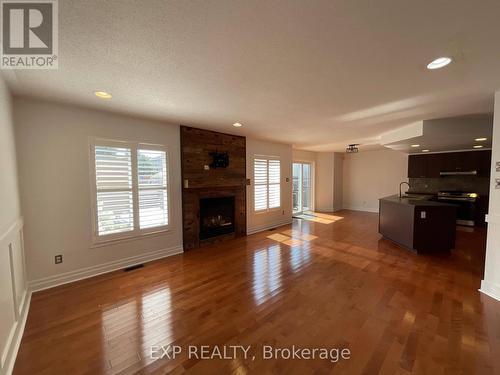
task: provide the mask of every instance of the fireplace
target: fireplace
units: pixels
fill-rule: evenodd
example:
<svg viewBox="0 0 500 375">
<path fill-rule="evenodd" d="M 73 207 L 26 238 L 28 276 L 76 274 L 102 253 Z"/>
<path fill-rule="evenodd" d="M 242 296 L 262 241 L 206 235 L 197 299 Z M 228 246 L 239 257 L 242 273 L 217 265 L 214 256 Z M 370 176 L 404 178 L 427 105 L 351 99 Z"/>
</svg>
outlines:
<svg viewBox="0 0 500 375">
<path fill-rule="evenodd" d="M 200 211 L 200 231 L 199 236 L 200 240 L 203 240 L 221 235 L 230 234 L 235 232 L 235 196 L 228 196 L 226 197 L 219 197 L 201 198 L 199 203 Z"/>
<path fill-rule="evenodd" d="M 246 170 L 246 141 L 245 137 L 226 134 L 189 127 L 181 126 L 180 130 L 181 142 L 183 241 L 184 250 L 189 250 L 246 235 L 246 191 L 247 187 Z M 214 156 L 224 155 L 224 163 L 214 162 Z"/>
</svg>

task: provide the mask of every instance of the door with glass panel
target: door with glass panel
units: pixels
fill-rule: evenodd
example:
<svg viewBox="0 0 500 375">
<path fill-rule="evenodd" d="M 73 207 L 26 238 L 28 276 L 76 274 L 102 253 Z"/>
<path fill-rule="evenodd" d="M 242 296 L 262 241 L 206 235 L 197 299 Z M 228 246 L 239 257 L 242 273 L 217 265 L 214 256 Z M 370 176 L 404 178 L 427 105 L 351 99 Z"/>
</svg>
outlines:
<svg viewBox="0 0 500 375">
<path fill-rule="evenodd" d="M 308 211 L 312 210 L 312 193 L 311 195 L 312 187 L 312 167 L 310 163 L 297 162 L 293 164 L 293 188 L 292 192 L 293 198 L 293 214 L 299 214 Z"/>
</svg>

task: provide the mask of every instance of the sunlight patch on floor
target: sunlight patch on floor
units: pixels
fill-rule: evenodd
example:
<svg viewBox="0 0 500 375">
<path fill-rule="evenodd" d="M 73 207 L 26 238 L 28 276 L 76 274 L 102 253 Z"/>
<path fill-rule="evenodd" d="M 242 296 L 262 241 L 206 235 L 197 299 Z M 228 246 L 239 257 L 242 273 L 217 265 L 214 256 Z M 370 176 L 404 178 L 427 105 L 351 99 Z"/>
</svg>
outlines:
<svg viewBox="0 0 500 375">
<path fill-rule="evenodd" d="M 344 219 L 342 218 L 344 217 L 335 215 L 322 213 L 310 212 L 312 213 L 302 214 L 295 217 L 305 220 L 319 223 L 324 224 L 331 224 L 339 220 L 340 220 Z"/>
<path fill-rule="evenodd" d="M 280 233 L 275 233 L 267 236 L 267 238 L 284 244 L 290 246 L 299 246 L 303 245 L 307 242 L 311 241 L 317 238 L 317 236 L 307 233 L 302 233 L 301 231 L 293 230 L 287 230 Z"/>
</svg>

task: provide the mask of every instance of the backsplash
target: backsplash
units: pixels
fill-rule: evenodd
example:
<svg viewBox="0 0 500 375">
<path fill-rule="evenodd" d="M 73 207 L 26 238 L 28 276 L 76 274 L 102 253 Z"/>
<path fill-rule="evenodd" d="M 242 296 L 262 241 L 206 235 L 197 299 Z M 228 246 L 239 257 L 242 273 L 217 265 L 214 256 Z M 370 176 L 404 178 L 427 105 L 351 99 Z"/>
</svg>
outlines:
<svg viewBox="0 0 500 375">
<path fill-rule="evenodd" d="M 409 181 L 411 187 L 410 192 L 427 193 L 435 194 L 440 191 L 447 190 L 454 190 L 468 192 L 474 192 L 484 196 L 489 194 L 489 183 L 490 179 L 486 177 L 468 176 L 447 176 L 449 177 L 431 178 L 410 178 Z"/>
</svg>

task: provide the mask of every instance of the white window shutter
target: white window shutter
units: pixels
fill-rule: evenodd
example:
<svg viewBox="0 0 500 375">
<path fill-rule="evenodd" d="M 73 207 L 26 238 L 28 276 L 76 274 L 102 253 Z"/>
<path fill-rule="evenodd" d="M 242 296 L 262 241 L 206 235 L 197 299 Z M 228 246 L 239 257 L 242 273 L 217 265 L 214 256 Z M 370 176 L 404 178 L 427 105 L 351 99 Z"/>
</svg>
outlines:
<svg viewBox="0 0 500 375">
<path fill-rule="evenodd" d="M 269 208 L 276 208 L 281 206 L 280 195 L 280 160 L 270 159 L 269 162 Z"/>
<path fill-rule="evenodd" d="M 267 202 L 268 198 L 267 183 L 268 176 L 267 175 L 267 159 L 254 159 L 254 210 L 258 211 L 267 209 Z"/>
<path fill-rule="evenodd" d="M 254 211 L 261 211 L 270 209 L 280 207 L 281 203 L 280 196 L 280 159 L 275 159 L 263 157 L 258 157 L 254 159 Z"/>
<path fill-rule="evenodd" d="M 95 166 L 96 188 L 97 197 L 96 201 L 97 217 L 97 231 L 99 236 L 131 231 L 134 230 L 132 187 L 132 172 L 131 149 L 122 147 L 95 146 Z"/>
<path fill-rule="evenodd" d="M 168 225 L 168 207 L 167 184 L 167 157 L 165 151 L 139 149 L 137 154 L 138 176 L 139 222 L 140 229 L 146 229 Z"/>
</svg>

